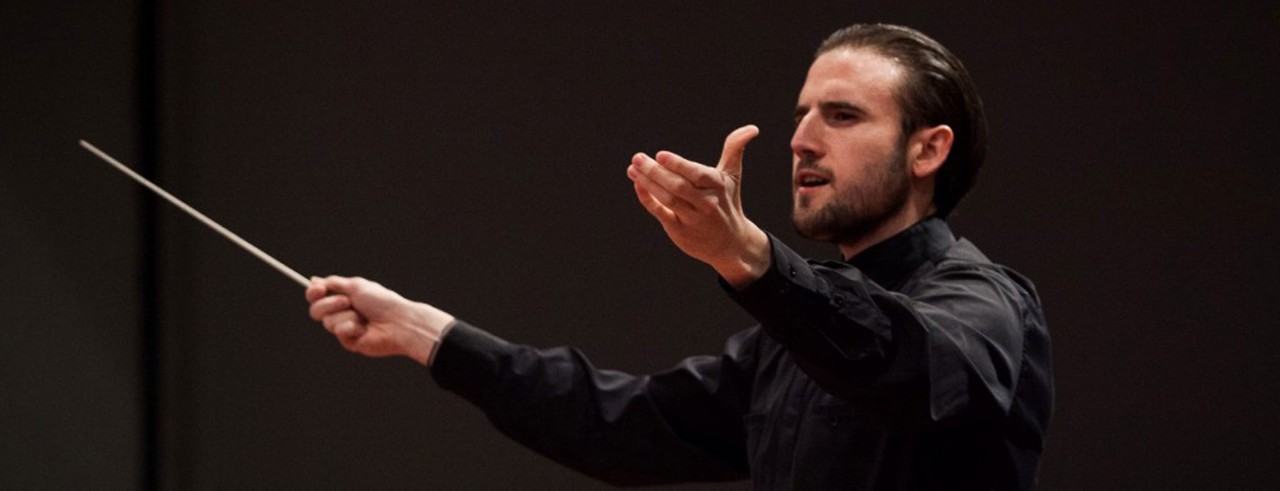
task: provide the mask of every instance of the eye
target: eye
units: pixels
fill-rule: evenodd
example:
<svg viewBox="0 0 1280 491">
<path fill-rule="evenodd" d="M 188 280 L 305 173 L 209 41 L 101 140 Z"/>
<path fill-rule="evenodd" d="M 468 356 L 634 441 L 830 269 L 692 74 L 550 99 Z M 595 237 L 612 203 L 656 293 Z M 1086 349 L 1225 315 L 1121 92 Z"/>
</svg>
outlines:
<svg viewBox="0 0 1280 491">
<path fill-rule="evenodd" d="M 847 126 L 856 124 L 863 119 L 865 113 L 859 106 L 847 101 L 831 101 L 823 103 L 820 107 L 823 120 L 827 125 L 836 126 Z"/>
<path fill-rule="evenodd" d="M 793 124 L 798 127 L 804 118 L 807 114 L 807 111 L 797 110 L 793 115 Z"/>
<path fill-rule="evenodd" d="M 847 111 L 834 111 L 828 116 L 831 121 L 841 123 L 846 123 L 855 121 L 857 119 L 857 115 L 855 113 Z"/>
</svg>

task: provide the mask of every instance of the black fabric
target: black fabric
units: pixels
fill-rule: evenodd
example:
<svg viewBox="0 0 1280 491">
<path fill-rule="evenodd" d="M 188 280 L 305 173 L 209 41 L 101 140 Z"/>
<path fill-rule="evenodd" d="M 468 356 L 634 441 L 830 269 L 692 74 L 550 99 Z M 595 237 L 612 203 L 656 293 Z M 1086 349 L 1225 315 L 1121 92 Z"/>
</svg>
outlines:
<svg viewBox="0 0 1280 491">
<path fill-rule="evenodd" d="M 579 351 L 567 348 L 541 350 L 510 344 L 461 321 L 443 340 L 431 370 L 440 385 L 474 402 L 501 431 L 544 455 L 602 480 L 622 485 L 751 479 L 756 489 L 1032 489 L 1053 399 L 1049 337 L 1035 289 L 1023 276 L 987 260 L 969 241 L 955 239 L 944 221 L 932 217 L 844 262 L 808 262 L 772 237 L 772 266 L 766 274 L 742 291 L 729 294 L 762 324 L 730 337 L 721 356 L 692 357 L 663 373 L 643 377 L 594 368 Z"/>
</svg>

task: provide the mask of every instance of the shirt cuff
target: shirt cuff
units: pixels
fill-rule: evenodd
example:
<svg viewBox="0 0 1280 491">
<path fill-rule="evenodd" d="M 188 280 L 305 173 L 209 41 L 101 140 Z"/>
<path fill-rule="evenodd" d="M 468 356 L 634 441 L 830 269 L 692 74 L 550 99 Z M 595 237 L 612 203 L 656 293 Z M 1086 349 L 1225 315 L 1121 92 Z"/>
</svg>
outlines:
<svg viewBox="0 0 1280 491">
<path fill-rule="evenodd" d="M 719 282 L 733 300 L 766 328 L 791 324 L 794 319 L 818 304 L 826 304 L 825 298 L 816 294 L 820 283 L 808 261 L 770 234 L 771 265 L 760 278 L 740 290 L 736 290 L 721 278 Z M 786 334 L 769 329 L 774 336 Z"/>
<path fill-rule="evenodd" d="M 501 360 L 509 356 L 514 348 L 510 343 L 485 331 L 460 320 L 456 320 L 454 324 L 439 342 L 430 367 L 430 372 L 439 386 L 477 404 L 484 399 L 492 386 L 498 382 L 498 374 Z"/>
</svg>

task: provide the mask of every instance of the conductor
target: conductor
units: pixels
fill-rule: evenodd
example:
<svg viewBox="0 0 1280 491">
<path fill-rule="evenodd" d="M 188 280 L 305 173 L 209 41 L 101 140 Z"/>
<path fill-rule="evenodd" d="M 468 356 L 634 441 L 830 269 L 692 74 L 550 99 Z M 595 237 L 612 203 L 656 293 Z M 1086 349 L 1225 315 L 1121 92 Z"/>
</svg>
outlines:
<svg viewBox="0 0 1280 491">
<path fill-rule="evenodd" d="M 596 368 L 575 348 L 537 349 L 508 342 L 428 304 L 411 301 L 369 280 L 344 277 L 314 278 L 306 292 L 311 315 L 348 350 L 374 357 L 404 355 L 428 367 L 437 384 L 478 406 L 501 432 L 558 462 L 607 482 L 623 485 L 750 479 L 755 489 L 1031 489 L 1034 485 L 1053 400 L 1049 336 L 1037 293 L 1029 279 L 988 259 L 971 241 L 955 237 L 945 220 L 972 186 L 986 152 L 986 127 L 981 100 L 961 62 L 939 43 L 912 28 L 862 23 L 834 32 L 819 47 L 795 106 L 792 149 L 793 223 L 800 235 L 838 246 L 844 261 L 807 261 L 745 217 L 741 204 L 744 149 L 759 131 L 747 125 L 730 133 L 714 168 L 666 151 L 634 155 L 627 170 L 640 205 L 657 219 L 674 245 L 719 273 L 725 292 L 760 324 L 730 336 L 721 354 L 687 358 L 661 374 L 635 375 Z"/>
</svg>

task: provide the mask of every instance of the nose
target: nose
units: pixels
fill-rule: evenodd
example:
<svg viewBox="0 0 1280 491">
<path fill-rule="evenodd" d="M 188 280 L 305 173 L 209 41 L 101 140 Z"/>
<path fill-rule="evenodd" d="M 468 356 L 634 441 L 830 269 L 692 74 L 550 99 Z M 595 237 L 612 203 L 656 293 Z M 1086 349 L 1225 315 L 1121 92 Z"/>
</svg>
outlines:
<svg viewBox="0 0 1280 491">
<path fill-rule="evenodd" d="M 821 157 L 823 150 L 820 137 L 821 127 L 821 120 L 816 110 L 811 110 L 798 119 L 790 145 L 794 156 L 799 157 L 809 156 L 814 157 Z"/>
</svg>

